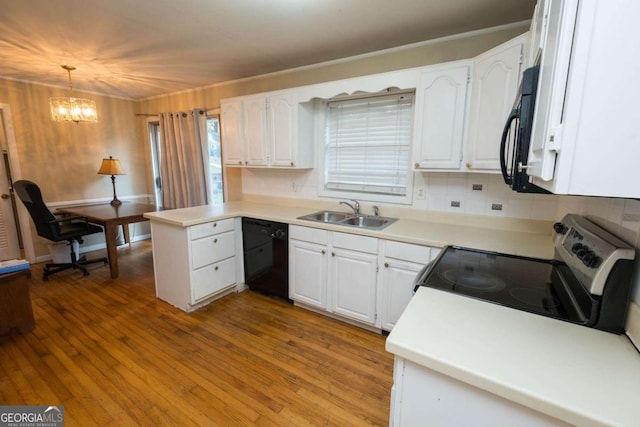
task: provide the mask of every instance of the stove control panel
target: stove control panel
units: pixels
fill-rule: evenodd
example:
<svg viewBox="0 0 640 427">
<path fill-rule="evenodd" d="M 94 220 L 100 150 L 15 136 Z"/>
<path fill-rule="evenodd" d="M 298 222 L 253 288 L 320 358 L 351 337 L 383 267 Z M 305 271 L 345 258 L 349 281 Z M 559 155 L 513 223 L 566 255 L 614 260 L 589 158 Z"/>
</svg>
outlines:
<svg viewBox="0 0 640 427">
<path fill-rule="evenodd" d="M 615 263 L 621 259 L 627 259 L 634 260 L 636 251 L 629 245 L 589 220 L 581 216 L 567 214 L 560 223 L 554 224 L 555 237 L 554 242 L 557 250 L 561 257 L 591 294 L 601 295 L 607 278 Z"/>
</svg>

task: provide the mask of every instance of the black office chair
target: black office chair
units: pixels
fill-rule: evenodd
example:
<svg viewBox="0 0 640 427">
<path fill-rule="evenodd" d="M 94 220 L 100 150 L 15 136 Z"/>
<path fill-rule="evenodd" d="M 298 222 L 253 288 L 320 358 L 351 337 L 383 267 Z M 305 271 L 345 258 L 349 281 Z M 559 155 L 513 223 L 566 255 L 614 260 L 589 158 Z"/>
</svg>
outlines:
<svg viewBox="0 0 640 427">
<path fill-rule="evenodd" d="M 106 265 L 108 261 L 106 257 L 97 259 L 87 260 L 86 257 L 78 258 L 75 252 L 73 242 L 83 243 L 82 237 L 91 234 L 104 232 L 101 227 L 91 223 L 84 217 L 72 216 L 57 218 L 48 208 L 44 202 L 39 187 L 33 182 L 25 180 L 20 180 L 13 183 L 13 189 L 27 209 L 34 223 L 38 235 L 53 242 L 67 241 L 70 248 L 71 263 L 47 263 L 44 269 L 43 280 L 47 281 L 49 275 L 72 268 L 81 270 L 85 276 L 90 274 L 85 265 L 102 262 Z"/>
</svg>

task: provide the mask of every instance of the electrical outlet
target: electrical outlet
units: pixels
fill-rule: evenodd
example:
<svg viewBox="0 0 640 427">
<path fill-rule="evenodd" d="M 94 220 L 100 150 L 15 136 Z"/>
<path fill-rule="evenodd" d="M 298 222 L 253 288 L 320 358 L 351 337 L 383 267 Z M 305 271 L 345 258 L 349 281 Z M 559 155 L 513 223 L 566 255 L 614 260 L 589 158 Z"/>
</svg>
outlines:
<svg viewBox="0 0 640 427">
<path fill-rule="evenodd" d="M 451 201 L 450 206 L 453 207 L 460 207 L 460 201 Z"/>
<path fill-rule="evenodd" d="M 495 203 L 491 205 L 491 209 L 497 211 L 502 211 L 503 205 L 501 204 Z"/>
<path fill-rule="evenodd" d="M 418 187 L 416 191 L 416 199 L 420 200 L 424 200 L 425 198 L 425 187 Z"/>
<path fill-rule="evenodd" d="M 482 191 L 483 187 L 483 185 L 481 184 L 472 184 L 472 190 L 475 191 Z"/>
</svg>

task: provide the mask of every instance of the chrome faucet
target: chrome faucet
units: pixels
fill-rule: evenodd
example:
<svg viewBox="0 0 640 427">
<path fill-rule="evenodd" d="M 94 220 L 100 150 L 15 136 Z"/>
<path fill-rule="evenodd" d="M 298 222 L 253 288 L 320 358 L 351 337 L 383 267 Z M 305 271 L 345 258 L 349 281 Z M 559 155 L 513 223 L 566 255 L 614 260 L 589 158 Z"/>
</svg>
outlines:
<svg viewBox="0 0 640 427">
<path fill-rule="evenodd" d="M 373 208 L 374 212 L 374 216 L 377 217 L 379 216 L 379 209 L 377 205 L 374 205 Z"/>
<path fill-rule="evenodd" d="M 360 213 L 360 208 L 359 203 L 357 200 L 353 200 L 352 198 L 353 206 L 351 203 L 344 201 L 340 201 L 339 204 L 343 204 L 349 206 L 354 212 L 354 214 L 359 215 Z"/>
</svg>

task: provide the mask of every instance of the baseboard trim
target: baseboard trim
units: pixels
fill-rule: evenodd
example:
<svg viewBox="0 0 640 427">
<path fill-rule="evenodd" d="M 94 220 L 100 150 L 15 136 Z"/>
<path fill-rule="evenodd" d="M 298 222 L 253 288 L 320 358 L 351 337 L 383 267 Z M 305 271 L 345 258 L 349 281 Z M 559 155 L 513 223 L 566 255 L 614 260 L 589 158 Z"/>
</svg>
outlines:
<svg viewBox="0 0 640 427">
<path fill-rule="evenodd" d="M 99 250 L 106 249 L 106 243 L 100 243 L 93 245 L 87 246 L 83 246 L 79 248 L 79 254 L 82 254 Z M 35 263 L 50 262 L 53 258 L 51 254 L 47 254 L 36 257 Z M 131 243 L 139 241 L 147 240 L 151 240 L 151 233 L 142 235 L 131 237 Z M 127 244 L 125 243 L 118 246 L 123 246 Z"/>
</svg>

